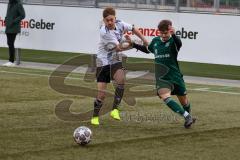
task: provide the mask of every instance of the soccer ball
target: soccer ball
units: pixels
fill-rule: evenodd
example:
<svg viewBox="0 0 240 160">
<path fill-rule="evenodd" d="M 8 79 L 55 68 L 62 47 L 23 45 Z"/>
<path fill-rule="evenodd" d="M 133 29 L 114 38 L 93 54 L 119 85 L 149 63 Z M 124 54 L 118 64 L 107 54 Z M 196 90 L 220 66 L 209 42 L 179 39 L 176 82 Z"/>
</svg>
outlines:
<svg viewBox="0 0 240 160">
<path fill-rule="evenodd" d="M 73 137 L 75 142 L 80 145 L 85 145 L 89 143 L 90 143 L 92 134 L 92 132 L 88 127 L 84 126 L 81 126 L 79 127 L 74 130 Z"/>
</svg>

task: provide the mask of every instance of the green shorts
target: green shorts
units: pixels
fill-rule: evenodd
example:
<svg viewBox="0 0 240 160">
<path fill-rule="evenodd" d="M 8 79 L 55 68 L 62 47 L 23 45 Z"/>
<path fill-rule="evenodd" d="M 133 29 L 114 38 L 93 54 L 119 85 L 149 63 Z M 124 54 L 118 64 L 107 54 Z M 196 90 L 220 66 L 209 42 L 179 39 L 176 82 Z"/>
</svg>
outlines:
<svg viewBox="0 0 240 160">
<path fill-rule="evenodd" d="M 171 94 L 174 95 L 176 95 L 183 96 L 187 94 L 187 90 L 186 89 L 184 80 L 179 81 L 179 83 L 172 82 L 172 81 L 165 80 L 161 79 L 163 80 L 157 80 L 156 83 L 156 87 L 157 91 L 160 89 L 165 88 L 169 88 L 167 89 L 171 90 Z"/>
</svg>

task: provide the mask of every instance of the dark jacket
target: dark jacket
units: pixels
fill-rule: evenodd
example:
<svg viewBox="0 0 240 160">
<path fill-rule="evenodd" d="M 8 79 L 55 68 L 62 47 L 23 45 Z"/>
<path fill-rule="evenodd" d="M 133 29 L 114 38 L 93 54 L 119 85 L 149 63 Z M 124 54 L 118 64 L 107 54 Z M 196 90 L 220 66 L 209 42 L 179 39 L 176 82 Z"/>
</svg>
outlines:
<svg viewBox="0 0 240 160">
<path fill-rule="evenodd" d="M 21 24 L 21 20 L 25 18 L 25 12 L 22 3 L 21 4 L 20 0 L 9 0 L 7 11 L 6 18 L 5 17 L 6 28 L 5 33 L 20 33 L 21 29 L 20 22 Z"/>
</svg>

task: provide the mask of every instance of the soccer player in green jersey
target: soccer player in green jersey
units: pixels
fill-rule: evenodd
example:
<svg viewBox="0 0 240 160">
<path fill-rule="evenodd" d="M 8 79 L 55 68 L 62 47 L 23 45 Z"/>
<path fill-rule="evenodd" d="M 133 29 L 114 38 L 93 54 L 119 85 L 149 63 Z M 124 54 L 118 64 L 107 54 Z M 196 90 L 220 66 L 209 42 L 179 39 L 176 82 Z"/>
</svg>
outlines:
<svg viewBox="0 0 240 160">
<path fill-rule="evenodd" d="M 182 73 L 180 71 L 177 59 L 178 53 L 182 45 L 181 40 L 175 35 L 175 31 L 170 20 L 163 20 L 159 22 L 158 28 L 160 32 L 160 36 L 154 38 L 151 42 L 148 47 L 141 45 L 133 43 L 133 48 L 137 48 L 136 49 L 146 53 L 153 53 L 155 57 L 155 72 L 156 84 L 157 94 L 165 103 L 171 110 L 179 114 L 185 118 L 184 128 L 190 128 L 193 123 L 197 120 L 190 115 L 190 104 L 187 96 L 185 84 Z M 171 95 L 176 95 L 181 105 L 178 104 L 175 100 L 171 98 Z"/>
</svg>

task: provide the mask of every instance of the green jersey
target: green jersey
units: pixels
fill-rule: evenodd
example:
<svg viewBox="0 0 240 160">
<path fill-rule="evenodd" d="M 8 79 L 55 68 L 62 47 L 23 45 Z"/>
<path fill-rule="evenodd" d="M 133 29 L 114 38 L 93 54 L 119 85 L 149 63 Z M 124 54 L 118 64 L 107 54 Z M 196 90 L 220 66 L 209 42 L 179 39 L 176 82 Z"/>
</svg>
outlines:
<svg viewBox="0 0 240 160">
<path fill-rule="evenodd" d="M 174 35 L 170 37 L 168 41 L 163 42 L 160 37 L 156 37 L 153 39 L 148 47 L 148 50 L 154 54 L 155 58 L 155 75 L 157 83 L 165 82 L 169 82 L 171 84 L 177 85 L 185 87 L 185 85 L 182 77 L 183 77 L 182 73 L 180 71 L 179 66 L 177 60 L 178 50 L 182 47 L 177 45 L 176 42 L 177 41 L 181 43 L 181 40 L 179 39 Z"/>
</svg>

